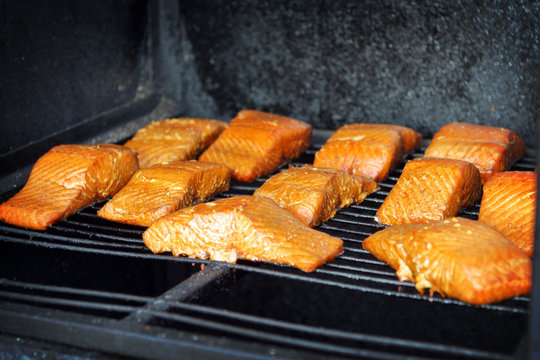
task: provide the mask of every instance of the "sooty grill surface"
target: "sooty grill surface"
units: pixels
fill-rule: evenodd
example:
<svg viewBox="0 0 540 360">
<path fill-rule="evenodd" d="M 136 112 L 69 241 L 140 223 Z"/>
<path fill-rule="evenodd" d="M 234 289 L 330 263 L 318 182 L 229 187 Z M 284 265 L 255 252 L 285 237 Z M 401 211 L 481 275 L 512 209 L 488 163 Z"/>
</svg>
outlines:
<svg viewBox="0 0 540 360">
<path fill-rule="evenodd" d="M 228 339 L 256 341 L 277 349 L 282 346 L 300 351 L 316 351 L 326 355 L 398 358 L 402 356 L 503 358 L 517 351 L 525 333 L 530 299 L 525 295 L 495 304 L 473 307 L 458 300 L 418 294 L 412 283 L 399 281 L 391 268 L 361 248 L 364 238 L 383 228 L 374 221 L 375 213 L 402 172 L 404 161 L 380 186 L 380 190 L 369 196 L 361 203 L 339 211 L 334 218 L 316 229 L 344 239 L 344 254 L 312 273 L 304 273 L 291 267 L 245 261 L 233 265 L 162 254 L 152 254 L 141 241 L 144 228 L 111 222 L 97 217 L 96 213 L 103 203 L 90 206 L 43 232 L 21 229 L 0 223 L 0 240 L 4 253 L 11 255 L 0 267 L 0 300 L 11 306 L 36 306 L 71 312 L 103 321 L 102 327 L 109 327 L 109 322 L 129 323 L 131 318 L 165 331 L 180 330 L 206 336 L 224 336 Z M 252 194 L 269 176 L 250 183 L 233 182 L 229 191 L 216 198 Z M 184 283 L 201 274 L 208 274 L 208 280 L 188 285 L 212 290 L 195 291 L 187 297 Z M 535 170 L 536 158 L 529 154 L 514 165 L 513 170 Z M 311 164 L 318 147 L 313 146 L 291 165 Z M 476 219 L 479 208 L 478 204 L 458 215 Z M 405 159 L 423 156 L 423 149 Z M 36 266 L 16 266 L 23 260 Z M 184 296 L 173 290 L 178 282 Z M 14 193 L 6 193 L 0 200 L 4 201 Z M 224 285 L 220 282 L 224 277 L 232 279 Z"/>
</svg>

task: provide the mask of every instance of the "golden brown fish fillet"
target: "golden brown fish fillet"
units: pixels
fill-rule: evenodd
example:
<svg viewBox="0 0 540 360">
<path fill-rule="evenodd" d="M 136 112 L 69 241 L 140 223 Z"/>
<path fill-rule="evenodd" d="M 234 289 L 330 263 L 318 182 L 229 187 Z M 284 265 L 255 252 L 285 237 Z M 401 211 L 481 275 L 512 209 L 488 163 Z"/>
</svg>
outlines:
<svg viewBox="0 0 540 360">
<path fill-rule="evenodd" d="M 193 161 L 185 161 L 173 163 L 159 164 L 138 170 L 125 187 L 120 191 L 98 211 L 98 216 L 112 221 L 148 227 L 157 219 L 177 210 L 207 199 L 220 192 L 228 190 L 232 171 L 223 165 L 214 163 Z"/>
<path fill-rule="evenodd" d="M 193 159 L 213 142 L 228 125 L 224 122 L 215 120 L 191 118 L 176 118 L 154 122 L 138 130 L 134 137 L 124 145 L 134 149 L 139 153 L 139 163 L 141 168 L 148 167 L 154 164 L 187 160 Z"/>
<path fill-rule="evenodd" d="M 272 199 L 283 208 L 289 211 L 305 224 L 312 227 L 319 225 L 334 216 L 338 209 L 363 201 L 365 197 L 378 189 L 377 183 L 371 179 L 347 174 L 343 171 L 331 168 L 320 168 L 309 166 L 291 167 L 273 176 L 254 192 L 254 196 L 264 196 Z"/>
<path fill-rule="evenodd" d="M 199 160 L 221 163 L 234 170 L 233 176 L 237 181 L 249 182 L 274 170 L 285 161 L 291 160 L 299 156 L 309 145 L 311 141 L 311 126 L 304 122 L 286 117 L 254 110 L 242 110 L 231 122 L 229 128 L 223 132 L 217 140 L 200 156 Z"/>
<path fill-rule="evenodd" d="M 272 200 L 264 197 L 238 196 L 201 204 L 175 212 L 157 220 L 143 233 L 144 244 L 154 253 L 171 251 L 174 256 L 185 255 L 196 258 L 223 261 L 234 263 L 239 259 L 270 262 L 295 266 L 301 270 L 309 272 L 334 258 L 342 252 L 342 240 L 315 230 L 305 225 L 289 212 L 283 209 Z"/>
<path fill-rule="evenodd" d="M 422 146 L 422 135 L 411 129 L 397 125 L 379 124 L 348 124 L 338 129 L 327 141 L 315 155 L 314 166 L 323 167 L 331 167 L 342 170 L 350 174 L 368 177 L 378 182 L 383 181 L 394 166 L 402 160 L 404 154 Z"/>
<path fill-rule="evenodd" d="M 388 129 L 396 131 L 400 136 L 402 141 L 403 151 L 405 153 L 409 153 L 414 151 L 420 148 L 423 143 L 422 134 L 410 128 L 403 126 L 391 124 L 382 124 L 362 123 L 347 124 L 343 128 L 351 130 L 376 129 Z"/>
<path fill-rule="evenodd" d="M 400 280 L 409 280 L 415 283 L 417 290 L 422 293 L 424 289 L 430 288 L 430 293 L 437 292 L 444 296 L 452 297 L 473 304 L 483 304 L 497 302 L 515 296 L 528 293 L 531 285 L 532 263 L 527 255 L 496 230 L 485 224 L 472 220 L 461 218 L 451 218 L 427 224 L 411 224 L 397 225 L 377 232 L 364 240 L 363 247 L 396 270 L 396 274 Z"/>
<path fill-rule="evenodd" d="M 76 212 L 82 208 L 116 193 L 123 187 L 138 168 L 137 156 L 135 151 L 122 146 L 106 144 L 96 145 L 62 145 L 54 147 L 37 161 L 32 170 L 26 185 L 16 195 L 0 206 L 0 219 L 8 223 L 22 227 L 42 230 Z"/>
<path fill-rule="evenodd" d="M 484 182 L 495 174 L 509 169 L 514 162 L 525 154 L 526 150 L 525 143 L 512 131 L 507 129 L 481 125 L 476 125 L 464 123 L 452 123 L 444 126 L 436 133 L 431 143 L 425 151 L 425 157 L 445 158 L 468 161 L 472 163 L 479 169 L 482 179 Z"/>
<path fill-rule="evenodd" d="M 312 130 L 311 126 L 304 122 L 284 116 L 264 112 L 256 110 L 241 110 L 231 122 L 231 126 L 245 126 L 251 128 L 259 128 L 265 130 L 271 130 L 277 133 L 282 140 L 283 148 L 283 158 L 286 160 L 291 160 L 300 156 L 303 152 L 311 144 L 311 134 Z"/>
<path fill-rule="evenodd" d="M 497 174 L 485 182 L 483 189 L 483 195 L 478 220 L 491 226 L 503 233 L 506 237 L 530 256 L 532 256 L 534 245 L 537 181 L 537 174 L 532 171 L 510 171 Z"/>
<path fill-rule="evenodd" d="M 469 207 L 475 204 L 481 198 L 482 185 L 480 175 L 476 167 L 472 164 L 464 161 L 445 159 L 419 158 L 407 162 L 401 175 L 396 184 L 391 190 L 376 214 L 376 221 L 384 224 L 393 225 L 405 223 L 425 223 L 455 216 L 460 209 Z"/>
</svg>

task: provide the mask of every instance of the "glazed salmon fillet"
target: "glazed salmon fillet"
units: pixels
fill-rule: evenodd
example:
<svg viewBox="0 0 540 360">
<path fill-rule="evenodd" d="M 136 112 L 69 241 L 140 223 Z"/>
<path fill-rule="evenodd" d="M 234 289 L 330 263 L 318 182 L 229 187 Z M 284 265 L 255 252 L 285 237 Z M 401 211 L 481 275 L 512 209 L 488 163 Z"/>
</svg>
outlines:
<svg viewBox="0 0 540 360">
<path fill-rule="evenodd" d="M 412 281 L 419 292 L 429 288 L 431 294 L 435 292 L 473 304 L 484 304 L 496 302 L 519 295 L 526 294 L 530 291 L 531 283 L 532 262 L 528 256 L 494 228 L 477 221 L 461 218 L 451 218 L 427 224 L 409 224 L 397 225 L 377 232 L 364 240 L 363 247 L 376 257 L 394 268 L 399 279 Z"/>
<path fill-rule="evenodd" d="M 98 216 L 112 221 L 141 226 L 148 227 L 157 219 L 177 210 L 208 199 L 220 192 L 228 190 L 232 173 L 230 169 L 221 164 L 193 161 L 185 161 L 172 163 L 154 165 L 148 168 L 139 169 L 124 188 L 120 191 L 98 211 Z"/>
<path fill-rule="evenodd" d="M 139 153 L 139 163 L 141 168 L 148 167 L 152 165 L 167 162 L 173 162 L 193 159 L 199 155 L 201 151 L 208 147 L 221 133 L 228 125 L 224 122 L 215 120 L 192 118 L 175 118 L 154 122 L 138 130 L 134 137 L 124 145 L 134 149 Z"/>
<path fill-rule="evenodd" d="M 422 144 L 422 138 L 420 134 L 412 129 L 397 125 L 381 124 L 349 124 L 341 127 L 333 134 L 315 155 L 314 166 L 321 167 L 332 167 L 354 175 L 363 176 L 373 179 L 378 182 L 383 181 L 394 166 L 400 162 L 405 154 L 419 148 Z"/>
<path fill-rule="evenodd" d="M 473 164 L 464 161 L 444 159 L 418 158 L 407 162 L 401 175 L 377 212 L 375 220 L 380 223 L 391 225 L 407 223 L 425 223 L 455 216 L 461 209 L 470 207 L 480 200 L 482 189 L 482 184 L 479 172 Z"/>
<path fill-rule="evenodd" d="M 509 169 L 516 160 L 525 155 L 526 151 L 525 143 L 512 131 L 507 129 L 488 126 L 463 123 L 452 123 L 444 126 L 436 133 L 431 143 L 425 151 L 425 156 L 430 157 L 454 159 L 467 161 L 472 163 L 479 169 L 482 179 L 484 182 L 495 174 Z"/>
<path fill-rule="evenodd" d="M 331 168 L 319 168 L 306 165 L 302 167 L 291 167 L 273 176 L 254 192 L 254 196 L 262 196 L 270 198 L 290 212 L 307 225 L 313 227 L 325 222 L 336 214 L 338 210 L 349 205 L 363 201 L 367 195 L 371 194 L 379 188 L 376 182 L 367 178 L 351 175 L 339 170 Z"/>
<path fill-rule="evenodd" d="M 533 254 L 535 229 L 536 210 L 537 174 L 531 171 L 509 171 L 494 175 L 484 184 L 483 193 L 478 220 L 491 226 L 503 233 L 506 237 L 530 256 L 534 255 Z"/>
<path fill-rule="evenodd" d="M 221 163 L 232 169 L 234 179 L 244 182 L 250 182 L 273 171 L 284 162 L 298 157 L 309 145 L 311 141 L 311 126 L 304 122 L 287 117 L 254 110 L 242 110 L 231 120 L 230 127 L 224 131 L 216 141 L 200 156 L 198 160 Z"/>
<path fill-rule="evenodd" d="M 292 118 L 256 110 L 241 110 L 231 122 L 232 127 L 242 126 L 267 130 L 271 129 L 275 133 L 282 139 L 283 149 L 283 158 L 286 160 L 291 160 L 296 158 L 301 155 L 306 148 L 310 146 L 312 129 L 311 126 L 304 122 Z"/>
<path fill-rule="evenodd" d="M 270 262 L 294 266 L 303 271 L 310 272 L 339 255 L 342 251 L 342 240 L 315 230 L 305 225 L 288 211 L 283 209 L 271 199 L 263 197 L 247 196 L 238 196 L 204 203 L 180 210 L 157 220 L 143 233 L 144 244 L 154 253 L 171 252 L 175 256 L 186 255 L 193 258 L 207 259 L 235 263 L 239 259 Z"/>
<path fill-rule="evenodd" d="M 343 130 L 347 129 L 350 131 L 366 129 L 387 129 L 395 131 L 400 135 L 402 142 L 403 152 L 408 153 L 412 152 L 418 149 L 422 146 L 423 142 L 422 135 L 418 132 L 410 128 L 403 126 L 392 124 L 383 124 L 361 123 L 354 124 L 349 124 L 342 127 Z"/>
<path fill-rule="evenodd" d="M 108 144 L 99 144 L 95 145 L 61 145 L 53 148 L 39 159 L 33 167 L 27 183 L 17 194 L 6 202 L 0 205 L 0 219 L 8 223 L 21 227 L 42 230 L 76 212 L 87 205 L 100 201 L 117 192 L 126 184 L 132 175 L 138 168 L 137 156 L 136 152 L 123 146 Z"/>
</svg>

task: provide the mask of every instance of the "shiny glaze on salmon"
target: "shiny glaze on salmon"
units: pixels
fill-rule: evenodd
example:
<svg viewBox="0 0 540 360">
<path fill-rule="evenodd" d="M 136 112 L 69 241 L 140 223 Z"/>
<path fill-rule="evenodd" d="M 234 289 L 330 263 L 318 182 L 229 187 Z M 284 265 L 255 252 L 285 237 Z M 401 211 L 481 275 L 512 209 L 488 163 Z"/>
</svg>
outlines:
<svg viewBox="0 0 540 360">
<path fill-rule="evenodd" d="M 393 225 L 405 223 L 425 223 L 455 216 L 460 209 L 470 207 L 480 200 L 482 189 L 482 184 L 479 172 L 473 164 L 464 161 L 445 159 L 419 158 L 407 162 L 401 175 L 396 184 L 391 190 L 376 214 L 376 221 L 384 224 Z"/>
<path fill-rule="evenodd" d="M 148 227 L 157 219 L 180 209 L 191 205 L 195 202 L 207 200 L 217 193 L 228 190 L 232 173 L 230 169 L 220 164 L 195 161 L 178 162 L 154 165 L 148 168 L 139 169 L 124 188 L 118 193 L 98 211 L 98 216 L 112 221 Z"/>
<path fill-rule="evenodd" d="M 147 167 L 159 163 L 180 161 L 193 159 L 199 155 L 201 151 L 208 147 L 228 125 L 224 122 L 215 120 L 192 118 L 176 118 L 154 122 L 138 130 L 134 137 L 124 145 L 134 149 L 139 153 L 139 163 L 141 168 Z"/>
<path fill-rule="evenodd" d="M 273 176 L 253 193 L 257 196 L 264 196 L 272 199 L 283 208 L 289 211 L 305 224 L 313 227 L 325 222 L 332 217 L 339 209 L 364 200 L 366 196 L 378 189 L 377 183 L 371 179 L 347 174 L 343 171 L 331 168 L 321 168 L 309 166 L 291 167 Z"/>
<path fill-rule="evenodd" d="M 463 123 L 452 123 L 444 126 L 436 133 L 431 143 L 425 151 L 425 156 L 430 157 L 454 159 L 467 161 L 472 163 L 479 169 L 482 179 L 484 182 L 495 174 L 509 169 L 514 162 L 525 154 L 526 150 L 525 143 L 513 131 L 503 128 Z"/>
<path fill-rule="evenodd" d="M 363 123 L 347 124 L 340 129 L 352 131 L 357 130 L 374 129 L 372 130 L 381 129 L 392 130 L 398 132 L 401 138 L 403 150 L 401 150 L 405 153 L 409 153 L 414 151 L 420 148 L 423 143 L 422 134 L 410 128 L 403 126 L 392 124 L 383 124 Z"/>
<path fill-rule="evenodd" d="M 300 156 L 306 148 L 310 146 L 312 129 L 310 125 L 304 122 L 292 118 L 256 110 L 241 110 L 231 122 L 231 126 L 245 126 L 251 128 L 257 128 L 267 130 L 271 130 L 279 135 L 277 136 L 282 139 L 283 149 L 283 158 L 286 160 L 291 160 Z"/>
<path fill-rule="evenodd" d="M 294 266 L 309 273 L 326 262 L 330 261 L 342 252 L 342 240 L 315 230 L 305 225 L 289 212 L 283 209 L 270 198 L 250 196 L 238 196 L 201 204 L 181 210 L 157 220 L 143 233 L 144 244 L 154 253 L 171 252 L 174 256 L 185 255 L 195 258 L 223 261 L 234 263 L 239 259 L 270 262 Z"/>
<path fill-rule="evenodd" d="M 304 122 L 286 117 L 254 110 L 242 110 L 231 122 L 229 127 L 220 136 L 199 158 L 199 160 L 221 163 L 234 170 L 233 176 L 237 181 L 249 182 L 274 170 L 285 161 L 291 160 L 299 156 L 309 145 L 311 141 L 311 126 Z"/>
<path fill-rule="evenodd" d="M 414 282 L 417 290 L 422 293 L 429 288 L 431 294 L 435 292 L 473 304 L 484 304 L 496 302 L 518 295 L 526 294 L 530 291 L 532 266 L 530 258 L 503 235 L 493 228 L 477 221 L 461 218 L 451 218 L 427 224 L 409 224 L 397 225 L 377 232 L 364 240 L 363 247 L 396 270 L 396 274 L 401 281 L 408 280 Z"/>
<path fill-rule="evenodd" d="M 16 195 L 0 206 L 0 219 L 8 223 L 22 227 L 42 230 L 76 212 L 82 208 L 116 193 L 126 184 L 134 172 L 138 169 L 137 154 L 131 149 L 122 146 L 109 144 L 100 144 L 96 145 L 61 145 L 53 148 L 39 159 L 34 166 L 26 184 Z"/>
<path fill-rule="evenodd" d="M 394 166 L 400 162 L 405 154 L 421 146 L 422 142 L 422 135 L 411 129 L 397 125 L 379 124 L 348 124 L 338 129 L 315 155 L 314 166 L 325 167 L 331 167 L 342 170 L 350 174 L 368 177 L 378 182 L 383 181 Z"/>
<path fill-rule="evenodd" d="M 479 213 L 478 220 L 491 226 L 503 233 L 506 237 L 530 256 L 533 255 L 536 213 L 537 173 L 530 171 L 510 171 L 497 174 L 492 177 L 484 184 L 481 205 Z"/>
</svg>

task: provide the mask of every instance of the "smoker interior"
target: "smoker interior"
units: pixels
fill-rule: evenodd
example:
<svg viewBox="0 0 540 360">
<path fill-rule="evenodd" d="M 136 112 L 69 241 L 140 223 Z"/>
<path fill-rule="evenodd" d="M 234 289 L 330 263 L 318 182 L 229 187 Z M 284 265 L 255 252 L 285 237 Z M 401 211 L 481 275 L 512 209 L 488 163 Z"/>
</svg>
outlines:
<svg viewBox="0 0 540 360">
<path fill-rule="evenodd" d="M 420 357 L 449 358 L 461 357 L 493 358 L 514 355 L 520 351 L 526 334 L 530 300 L 529 296 L 521 296 L 492 305 L 472 306 L 456 300 L 419 294 L 411 283 L 398 281 L 392 269 L 361 248 L 362 240 L 382 227 L 374 222 L 375 212 L 400 175 L 401 167 L 392 172 L 379 191 L 367 197 L 364 202 L 339 211 L 336 216 L 318 229 L 343 239 L 345 251 L 341 256 L 312 273 L 304 273 L 291 267 L 241 261 L 235 265 L 172 256 L 168 254 L 154 255 L 142 243 L 142 228 L 110 222 L 96 216 L 101 204 L 91 206 L 42 232 L 20 229 L 4 224 L 0 225 L 1 245 L 4 260 L 0 266 L 3 328 L 10 332 L 108 352 L 166 358 L 172 349 L 191 350 L 220 341 L 221 349 L 207 350 L 210 354 L 244 344 L 234 355 L 252 352 L 269 355 L 320 357 L 334 356 L 369 357 L 414 355 Z M 219 197 L 251 194 L 268 176 L 251 183 L 233 183 L 230 190 Z M 130 336 L 142 335 L 152 354 L 142 351 L 130 354 Z M 513 167 L 519 170 L 533 170 L 537 160 L 529 154 Z M 311 147 L 293 166 L 312 163 L 317 147 Z M 106 342 L 95 333 L 117 330 L 114 336 Z M 478 205 L 460 214 L 474 219 L 478 213 Z M 161 336 L 165 336 L 169 347 L 161 348 Z M 86 334 L 88 321 L 93 325 L 92 332 Z M 250 349 L 251 342 L 256 342 L 258 349 Z M 422 151 L 411 156 L 422 156 Z"/>
<path fill-rule="evenodd" d="M 423 133 L 426 143 L 439 127 L 454 120 L 512 128 L 527 142 L 528 155 L 513 166 L 517 170 L 536 169 L 537 127 L 540 94 L 538 56 L 538 3 L 490 4 L 327 1 L 308 2 L 282 1 L 165 1 L 124 0 L 103 3 L 69 2 L 4 2 L 2 9 L 0 67 L 9 70 L 0 78 L 3 136 L 0 146 L 0 201 L 4 201 L 23 185 L 35 160 L 54 145 L 69 143 L 123 142 L 148 122 L 176 115 L 229 120 L 242 107 L 266 110 L 307 121 L 315 127 L 313 146 L 292 165 L 311 163 L 315 152 L 333 130 L 349 122 L 387 122 L 410 126 Z M 362 239 L 380 228 L 373 221 L 374 214 L 400 174 L 404 162 L 362 203 L 343 210 L 318 229 L 344 239 L 345 253 L 310 275 L 289 267 L 242 261 L 234 265 L 150 253 L 140 240 L 143 229 L 105 221 L 95 215 L 102 204 L 92 205 L 42 233 L 0 224 L 0 352 L 64 354 L 103 358 L 107 354 L 151 358 L 277 358 L 522 358 L 539 352 L 538 275 L 532 294 L 485 306 L 473 306 L 451 299 L 419 294 L 410 283 L 398 281 L 393 271 L 362 249 Z M 219 197 L 251 194 L 267 177 L 249 184 L 237 183 Z M 460 216 L 477 217 L 477 205 Z M 421 156 L 425 147 L 408 158 Z"/>
</svg>

